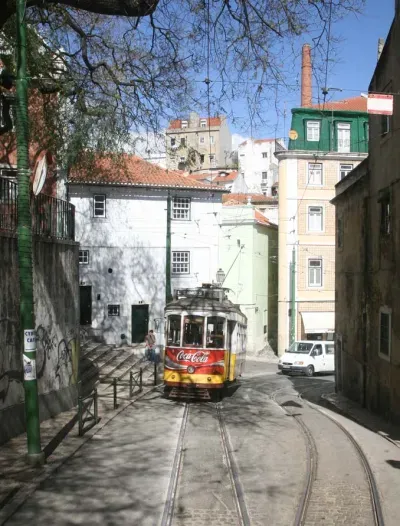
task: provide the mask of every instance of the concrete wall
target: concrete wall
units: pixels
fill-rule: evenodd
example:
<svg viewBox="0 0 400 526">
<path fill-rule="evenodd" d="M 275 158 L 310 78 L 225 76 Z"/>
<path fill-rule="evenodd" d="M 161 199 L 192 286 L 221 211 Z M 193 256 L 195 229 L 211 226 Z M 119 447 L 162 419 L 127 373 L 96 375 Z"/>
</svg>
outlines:
<svg viewBox="0 0 400 526">
<path fill-rule="evenodd" d="M 37 337 L 37 371 L 41 421 L 75 405 L 77 396 L 76 387 L 79 353 L 78 245 L 70 242 L 57 242 L 34 238 L 34 294 Z M 25 428 L 24 398 L 19 321 L 19 292 L 17 246 L 16 238 L 2 234 L 0 238 L 0 432 L 0 443 L 4 443 L 11 437 L 23 432 Z"/>
<path fill-rule="evenodd" d="M 132 324 L 131 315 L 132 305 L 149 304 L 149 328 L 155 329 L 158 342 L 163 343 L 165 295 L 165 276 L 167 190 L 112 187 L 80 186 L 70 185 L 70 201 L 76 206 L 76 238 L 80 243 L 80 249 L 89 251 L 89 264 L 80 266 L 80 284 L 92 286 L 92 327 L 95 335 L 111 344 L 122 344 L 121 334 L 125 334 L 127 342 L 131 343 Z M 188 274 L 172 275 L 171 283 L 172 289 L 198 286 L 202 283 L 215 281 L 218 268 L 218 248 L 220 229 L 221 192 L 187 191 L 171 189 L 171 196 L 191 197 L 190 220 L 171 220 L 171 251 L 190 251 L 190 270 Z M 93 217 L 93 194 L 106 194 L 106 218 Z M 108 317 L 108 304 L 120 304 L 120 316 Z"/>
</svg>

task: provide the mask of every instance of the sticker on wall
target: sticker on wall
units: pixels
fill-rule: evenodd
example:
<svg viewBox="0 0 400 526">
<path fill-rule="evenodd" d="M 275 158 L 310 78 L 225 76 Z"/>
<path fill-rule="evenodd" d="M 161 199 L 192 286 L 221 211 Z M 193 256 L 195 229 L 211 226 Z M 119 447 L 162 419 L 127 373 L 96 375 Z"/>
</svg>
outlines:
<svg viewBox="0 0 400 526">
<path fill-rule="evenodd" d="M 24 380 L 27 381 L 32 380 L 36 380 L 36 360 L 34 360 L 25 355 L 23 355 L 24 376 Z"/>
<path fill-rule="evenodd" d="M 36 331 L 33 329 L 29 330 L 24 330 L 24 350 L 27 351 L 35 351 L 36 349 Z"/>
</svg>

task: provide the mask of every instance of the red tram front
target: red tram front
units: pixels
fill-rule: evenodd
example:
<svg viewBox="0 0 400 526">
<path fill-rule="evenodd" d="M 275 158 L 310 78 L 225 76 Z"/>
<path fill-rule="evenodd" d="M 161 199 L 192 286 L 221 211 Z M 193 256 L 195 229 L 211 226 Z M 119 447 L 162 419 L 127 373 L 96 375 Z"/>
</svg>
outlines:
<svg viewBox="0 0 400 526">
<path fill-rule="evenodd" d="M 178 397 L 188 395 L 208 397 L 210 390 L 220 389 L 229 382 L 233 381 L 243 373 L 246 353 L 246 318 L 237 306 L 227 299 L 227 290 L 213 285 L 191 289 L 177 290 L 175 300 L 167 305 L 165 311 L 166 318 L 164 366 L 164 382 L 166 395 Z"/>
</svg>

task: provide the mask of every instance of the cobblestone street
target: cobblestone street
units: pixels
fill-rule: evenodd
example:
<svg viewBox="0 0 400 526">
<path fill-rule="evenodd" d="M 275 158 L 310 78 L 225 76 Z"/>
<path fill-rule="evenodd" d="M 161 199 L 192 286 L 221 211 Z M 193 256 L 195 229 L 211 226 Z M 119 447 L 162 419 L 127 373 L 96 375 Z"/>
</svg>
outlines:
<svg viewBox="0 0 400 526">
<path fill-rule="evenodd" d="M 311 489 L 304 512 L 304 523 L 310 526 L 329 525 L 374 525 L 369 486 L 362 460 L 350 439 L 328 415 L 346 427 L 363 450 L 376 480 L 386 526 L 395 526 L 400 512 L 400 505 L 394 491 L 400 485 L 400 472 L 396 467 L 400 459 L 400 448 L 381 436 L 319 405 L 321 395 L 334 391 L 333 376 L 289 377 L 277 373 L 277 365 L 260 360 L 248 361 L 246 372 L 240 386 L 232 388 L 221 404 L 202 402 L 183 403 L 164 399 L 159 388 L 154 390 L 123 410 L 88 441 L 39 487 L 5 523 L 9 525 L 42 524 L 68 525 L 87 524 L 162 526 L 233 525 L 239 524 L 290 526 L 294 523 L 303 497 L 309 471 L 310 444 L 300 422 L 310 434 L 314 460 L 311 471 Z"/>
</svg>

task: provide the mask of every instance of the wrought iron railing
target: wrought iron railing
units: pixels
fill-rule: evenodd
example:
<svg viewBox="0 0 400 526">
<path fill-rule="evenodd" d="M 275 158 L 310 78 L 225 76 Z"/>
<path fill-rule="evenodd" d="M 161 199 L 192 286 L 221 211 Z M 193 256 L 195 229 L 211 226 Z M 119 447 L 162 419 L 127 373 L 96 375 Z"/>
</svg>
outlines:
<svg viewBox="0 0 400 526">
<path fill-rule="evenodd" d="M 75 240 L 75 207 L 71 203 L 43 194 L 36 196 L 32 195 L 31 200 L 32 224 L 32 233 L 44 237 L 69 240 Z M 17 206 L 18 184 L 10 179 L 0 177 L 0 231 L 16 232 L 17 226 Z"/>
</svg>

